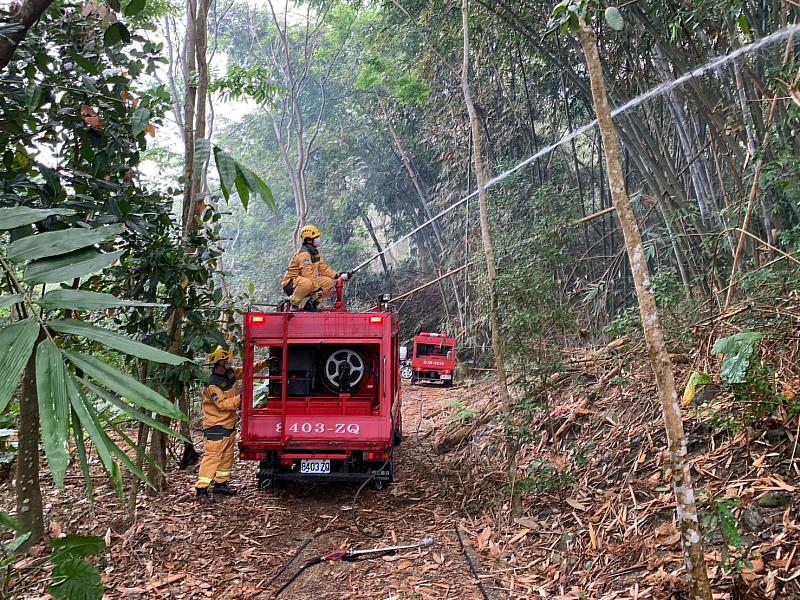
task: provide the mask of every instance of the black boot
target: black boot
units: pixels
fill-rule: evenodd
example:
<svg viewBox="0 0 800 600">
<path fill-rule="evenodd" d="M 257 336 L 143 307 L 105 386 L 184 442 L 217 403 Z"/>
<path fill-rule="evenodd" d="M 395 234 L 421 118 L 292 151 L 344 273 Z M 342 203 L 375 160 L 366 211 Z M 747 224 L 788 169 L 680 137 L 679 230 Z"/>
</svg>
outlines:
<svg viewBox="0 0 800 600">
<path fill-rule="evenodd" d="M 218 494 L 226 496 L 233 496 L 238 494 L 238 492 L 235 488 L 231 487 L 227 481 L 226 482 L 220 483 L 214 482 L 212 487 L 212 491 L 214 494 Z"/>
<path fill-rule="evenodd" d="M 209 492 L 209 488 L 196 488 L 196 499 L 201 502 L 205 503 L 209 503 L 215 500 Z"/>
<path fill-rule="evenodd" d="M 184 446 L 184 452 L 180 464 L 180 470 L 187 470 L 191 467 L 200 463 L 200 456 L 193 444 L 185 443 Z"/>
</svg>

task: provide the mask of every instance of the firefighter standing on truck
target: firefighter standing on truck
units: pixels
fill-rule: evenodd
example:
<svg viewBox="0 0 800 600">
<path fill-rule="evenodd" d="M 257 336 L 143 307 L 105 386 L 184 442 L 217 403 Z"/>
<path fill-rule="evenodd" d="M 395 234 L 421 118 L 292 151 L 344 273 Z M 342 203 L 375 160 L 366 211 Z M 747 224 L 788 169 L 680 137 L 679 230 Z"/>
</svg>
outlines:
<svg viewBox="0 0 800 600">
<path fill-rule="evenodd" d="M 302 246 L 290 261 L 281 283 L 284 291 L 289 297 L 290 311 L 303 310 L 318 310 L 321 304 L 323 294 L 332 288 L 335 279 L 340 278 L 344 281 L 351 277 L 351 273 L 338 273 L 334 271 L 326 264 L 319 251 L 321 244 L 321 235 L 319 229 L 313 225 L 305 225 L 300 232 Z"/>
<path fill-rule="evenodd" d="M 236 437 L 237 411 L 241 403 L 240 391 L 237 381 L 241 376 L 243 368 L 232 368 L 233 352 L 219 346 L 207 357 L 212 366 L 208 387 L 203 390 L 202 395 L 204 446 L 204 453 L 200 464 L 198 480 L 195 487 L 198 499 L 210 501 L 209 486 L 212 493 L 228 496 L 236 495 L 237 491 L 229 485 L 234 458 L 234 449 Z M 268 359 L 254 363 L 254 373 L 268 365 Z"/>
</svg>

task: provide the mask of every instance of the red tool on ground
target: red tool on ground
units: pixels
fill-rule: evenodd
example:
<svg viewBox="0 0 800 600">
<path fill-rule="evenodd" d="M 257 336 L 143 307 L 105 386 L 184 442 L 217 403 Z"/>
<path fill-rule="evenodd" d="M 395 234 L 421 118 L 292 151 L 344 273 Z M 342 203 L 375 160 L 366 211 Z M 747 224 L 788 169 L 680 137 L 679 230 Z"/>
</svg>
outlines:
<svg viewBox="0 0 800 600">
<path fill-rule="evenodd" d="M 340 278 L 337 282 L 335 307 L 317 312 L 290 312 L 284 305 L 274 312 L 247 312 L 244 321 L 245 346 L 242 385 L 242 433 L 239 455 L 243 460 L 259 460 L 258 485 L 264 490 L 283 480 L 307 481 L 330 480 L 361 482 L 371 481 L 379 490 L 392 480 L 392 448 L 401 441 L 401 403 L 399 370 L 398 315 L 388 310 L 388 296 L 382 296 L 375 308 L 367 312 L 348 312 L 342 300 L 343 283 Z M 254 361 L 270 358 L 269 370 L 253 373 Z"/>
<path fill-rule="evenodd" d="M 299 570 L 288 579 L 275 593 L 275 597 L 279 596 L 286 589 L 306 570 L 310 567 L 323 562 L 335 562 L 340 561 L 353 562 L 362 559 L 389 554 L 393 554 L 401 550 L 409 550 L 422 548 L 433 545 L 433 538 L 427 537 L 414 544 L 400 545 L 367 549 L 336 549 L 324 555 L 315 557 L 301 566 Z M 278 574 L 279 576 L 283 571 L 283 567 Z M 287 563 L 284 568 L 289 564 L 291 563 Z M 297 555 L 290 560 L 294 559 Z"/>
<path fill-rule="evenodd" d="M 441 381 L 445 387 L 452 386 L 454 379 L 454 373 L 456 365 L 456 340 L 444 334 L 422 332 L 414 338 L 411 365 L 412 370 L 411 383 L 422 381 Z"/>
</svg>

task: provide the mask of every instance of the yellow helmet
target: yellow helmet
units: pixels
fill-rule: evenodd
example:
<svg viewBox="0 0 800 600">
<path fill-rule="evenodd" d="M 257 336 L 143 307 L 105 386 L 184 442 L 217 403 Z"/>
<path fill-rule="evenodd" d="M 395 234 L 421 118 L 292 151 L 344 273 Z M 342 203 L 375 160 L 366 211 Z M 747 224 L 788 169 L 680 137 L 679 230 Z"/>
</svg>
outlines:
<svg viewBox="0 0 800 600">
<path fill-rule="evenodd" d="M 300 236 L 301 240 L 309 238 L 314 239 L 320 237 L 321 233 L 317 227 L 313 225 L 307 225 L 302 228 L 300 232 Z"/>
<path fill-rule="evenodd" d="M 233 351 L 227 350 L 220 346 L 218 346 L 207 356 L 208 360 L 211 364 L 215 364 L 220 361 L 233 360 Z"/>
</svg>

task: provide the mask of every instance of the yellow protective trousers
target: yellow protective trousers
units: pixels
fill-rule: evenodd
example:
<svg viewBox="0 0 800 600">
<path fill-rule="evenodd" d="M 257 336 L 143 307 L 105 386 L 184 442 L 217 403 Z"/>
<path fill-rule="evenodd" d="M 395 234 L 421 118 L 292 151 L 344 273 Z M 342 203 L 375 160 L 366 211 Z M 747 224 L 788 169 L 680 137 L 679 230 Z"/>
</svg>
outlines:
<svg viewBox="0 0 800 600">
<path fill-rule="evenodd" d="M 236 430 L 216 427 L 204 431 L 204 453 L 200 464 L 196 488 L 208 488 L 211 482 L 222 483 L 229 481 L 234 460 L 234 449 L 236 437 Z"/>
<path fill-rule="evenodd" d="M 293 280 L 294 288 L 293 294 L 299 301 L 309 296 L 317 290 L 321 289 L 325 293 L 333 287 L 333 279 L 325 276 L 319 276 L 313 279 L 299 276 Z"/>
</svg>

